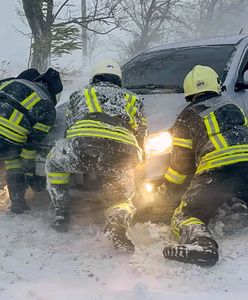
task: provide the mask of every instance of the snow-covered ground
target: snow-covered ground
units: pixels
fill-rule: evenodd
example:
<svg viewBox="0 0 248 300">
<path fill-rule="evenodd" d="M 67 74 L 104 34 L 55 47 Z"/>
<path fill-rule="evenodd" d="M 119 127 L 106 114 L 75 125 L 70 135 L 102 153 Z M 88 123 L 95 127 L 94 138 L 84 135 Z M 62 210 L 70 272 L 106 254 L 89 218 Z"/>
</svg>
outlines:
<svg viewBox="0 0 248 300">
<path fill-rule="evenodd" d="M 219 237 L 220 251 L 220 261 L 215 267 L 207 269 L 165 260 L 162 255 L 163 246 L 170 237 L 169 226 L 149 223 L 133 225 L 131 234 L 137 246 L 136 252 L 132 255 L 116 254 L 110 242 L 104 239 L 102 231 L 103 215 L 99 197 L 89 193 L 82 195 L 81 203 L 76 205 L 72 203 L 72 225 L 69 233 L 57 233 L 48 226 L 51 216 L 48 207 L 47 195 L 37 196 L 30 204 L 32 208 L 31 212 L 21 215 L 13 215 L 1 205 L 0 218 L 0 238 L 1 242 L 0 253 L 0 300 L 7 300 L 11 299 L 20 300 L 57 300 L 126 299 L 134 300 L 139 299 L 171 299 L 197 300 L 212 299 L 247 299 L 248 283 L 248 230 L 244 229 L 229 236 Z M 91 197 L 96 201 L 90 201 Z"/>
</svg>

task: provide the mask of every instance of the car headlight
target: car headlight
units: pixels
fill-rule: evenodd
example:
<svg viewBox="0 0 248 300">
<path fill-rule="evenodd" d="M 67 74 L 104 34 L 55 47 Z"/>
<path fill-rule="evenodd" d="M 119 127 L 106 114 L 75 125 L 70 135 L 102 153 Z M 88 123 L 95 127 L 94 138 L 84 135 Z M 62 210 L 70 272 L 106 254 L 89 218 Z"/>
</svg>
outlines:
<svg viewBox="0 0 248 300">
<path fill-rule="evenodd" d="M 151 156 L 160 155 L 166 152 L 172 145 L 172 135 L 167 131 L 160 131 L 160 132 L 153 134 L 149 135 L 146 141 L 145 146 L 146 155 L 149 157 Z"/>
</svg>

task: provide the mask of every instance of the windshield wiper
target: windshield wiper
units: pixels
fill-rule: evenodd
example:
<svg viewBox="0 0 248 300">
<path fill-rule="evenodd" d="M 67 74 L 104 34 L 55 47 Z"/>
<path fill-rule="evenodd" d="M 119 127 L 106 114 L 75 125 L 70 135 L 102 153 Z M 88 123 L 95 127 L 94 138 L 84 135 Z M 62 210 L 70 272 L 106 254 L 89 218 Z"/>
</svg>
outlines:
<svg viewBox="0 0 248 300">
<path fill-rule="evenodd" d="M 182 93 L 183 91 L 183 89 L 178 85 L 161 85 L 151 84 L 147 84 L 145 85 L 139 85 L 125 86 L 125 88 L 132 90 L 145 90 L 146 92 L 150 91 L 161 90 L 169 92 L 175 92 Z"/>
</svg>

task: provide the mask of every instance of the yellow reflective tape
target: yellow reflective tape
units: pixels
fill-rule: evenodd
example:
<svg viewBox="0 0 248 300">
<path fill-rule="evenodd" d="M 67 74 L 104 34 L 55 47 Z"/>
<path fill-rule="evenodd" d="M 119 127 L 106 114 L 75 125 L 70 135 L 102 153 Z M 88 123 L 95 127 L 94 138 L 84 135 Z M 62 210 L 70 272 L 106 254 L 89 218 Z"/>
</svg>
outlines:
<svg viewBox="0 0 248 300">
<path fill-rule="evenodd" d="M 172 226 L 172 230 L 176 238 L 179 239 L 180 237 L 180 232 L 178 228 L 174 226 Z"/>
<path fill-rule="evenodd" d="M 179 226 L 187 226 L 195 224 L 194 225 L 200 224 L 198 225 L 203 225 L 204 223 L 204 222 L 197 218 L 193 217 L 189 218 L 181 222 L 180 222 Z"/>
<path fill-rule="evenodd" d="M 93 97 L 94 104 L 96 109 L 96 112 L 102 112 L 102 108 L 101 108 L 97 97 L 95 88 L 91 88 L 91 93 Z"/>
<path fill-rule="evenodd" d="M 85 133 L 93 133 L 106 134 L 106 136 L 111 135 L 111 136 L 122 137 L 128 140 L 132 141 L 136 141 L 136 138 L 132 135 L 129 132 L 128 134 L 119 132 L 117 131 L 110 130 L 97 128 L 92 128 L 86 127 L 88 128 L 70 129 L 67 130 L 68 135 L 73 134 L 75 134 L 80 133 L 78 134 Z"/>
<path fill-rule="evenodd" d="M 169 181 L 176 184 L 183 184 L 187 177 L 188 176 L 184 175 L 181 174 L 169 167 L 167 171 L 164 176 L 164 178 L 165 178 Z"/>
<path fill-rule="evenodd" d="M 129 130 L 124 128 L 124 127 L 115 126 L 103 123 L 104 122 L 99 121 L 85 120 L 81 120 L 83 121 L 78 121 L 71 127 L 68 129 L 70 130 L 83 128 L 87 128 L 89 127 L 103 129 L 119 132 L 128 135 L 133 138 L 134 137 L 130 132 Z"/>
<path fill-rule="evenodd" d="M 50 173 L 50 171 L 47 175 L 48 181 L 49 183 L 54 184 L 69 184 L 70 180 L 70 175 L 72 174 L 68 173 Z"/>
<path fill-rule="evenodd" d="M 23 136 L 16 133 L 7 129 L 8 128 L 5 128 L 0 125 L 0 134 L 6 137 L 6 138 L 18 143 L 25 143 L 27 139 L 27 136 Z"/>
<path fill-rule="evenodd" d="M 204 122 L 207 130 L 208 136 L 215 148 L 216 149 L 221 149 L 227 147 L 228 147 L 228 145 L 223 136 L 220 132 L 220 129 L 216 118 L 214 112 L 211 112 L 210 114 L 204 117 Z"/>
<path fill-rule="evenodd" d="M 23 114 L 17 110 L 15 108 L 13 112 L 12 114 L 13 115 L 11 115 L 9 120 L 17 125 L 20 123 L 23 117 Z"/>
<path fill-rule="evenodd" d="M 1 125 L 19 134 L 24 136 L 28 134 L 28 130 L 25 128 L 21 126 L 15 124 L 9 120 L 4 118 L 5 117 L 0 117 L 0 125 Z"/>
<path fill-rule="evenodd" d="M 136 100 L 137 102 L 137 98 L 134 94 L 132 97 L 129 94 L 127 94 L 123 97 L 125 97 L 127 104 L 126 102 L 126 107 L 125 109 L 130 119 L 129 123 L 133 129 L 137 128 L 137 124 L 134 117 L 137 111 L 137 108 L 135 106 Z M 130 96 L 131 98 L 131 100 L 130 101 Z"/>
<path fill-rule="evenodd" d="M 248 120 L 245 113 L 243 109 L 239 107 L 239 108 L 242 113 L 244 118 L 244 122 L 243 125 L 246 126 L 248 125 Z"/>
<path fill-rule="evenodd" d="M 22 149 L 20 156 L 22 158 L 29 160 L 34 160 L 36 157 L 37 152 L 36 150 L 32 150 Z"/>
<path fill-rule="evenodd" d="M 1 83 L 0 90 L 2 90 L 14 81 L 12 80 L 5 82 L 2 84 Z"/>
<path fill-rule="evenodd" d="M 102 110 L 99 104 L 97 97 L 96 92 L 94 88 L 91 88 L 90 92 L 89 89 L 84 89 L 84 95 L 86 99 L 86 103 L 90 113 L 97 112 L 102 112 Z M 91 96 L 90 94 L 91 92 Z"/>
<path fill-rule="evenodd" d="M 6 170 L 17 169 L 21 169 L 22 167 L 22 161 L 19 159 L 16 159 L 12 160 L 6 160 L 5 163 L 5 168 Z"/>
<path fill-rule="evenodd" d="M 67 138 L 71 138 L 79 136 L 90 137 L 94 137 L 105 138 L 115 140 L 135 146 L 139 149 L 139 147 L 137 141 L 135 137 L 130 138 L 132 137 L 117 132 L 109 131 L 103 129 L 91 128 L 81 128 L 83 129 L 79 129 L 67 130 Z"/>
<path fill-rule="evenodd" d="M 182 147 L 190 149 L 193 149 L 193 143 L 192 139 L 186 139 L 174 137 L 173 140 L 173 145 Z"/>
<path fill-rule="evenodd" d="M 247 162 L 248 160 L 248 152 L 247 154 L 245 153 L 242 154 L 238 153 L 240 154 L 236 154 L 225 156 L 220 158 L 214 159 L 206 163 L 207 164 L 201 163 L 197 169 L 196 174 L 198 174 L 204 171 L 212 169 L 217 168 L 224 166 L 242 162 Z"/>
<path fill-rule="evenodd" d="M 212 159 L 218 158 L 221 157 L 228 155 L 236 154 L 239 153 L 243 153 L 248 152 L 248 144 L 243 144 L 245 145 L 241 145 L 229 146 L 226 148 L 222 150 L 216 150 L 208 153 L 203 157 L 201 158 L 201 162 L 205 162 L 204 163 Z"/>
<path fill-rule="evenodd" d="M 244 116 L 244 121 L 245 119 L 244 124 L 246 127 L 248 124 L 248 118 Z"/>
<path fill-rule="evenodd" d="M 81 121 L 77 121 L 76 120 L 75 125 L 86 124 L 84 123 L 91 124 L 97 124 L 95 125 L 99 124 L 101 125 L 102 123 L 103 125 L 103 122 L 94 120 L 79 120 Z"/>
<path fill-rule="evenodd" d="M 86 99 L 86 103 L 90 113 L 94 112 L 93 105 L 92 107 L 91 99 L 89 94 L 89 90 L 88 89 L 84 89 L 84 95 Z"/>
<path fill-rule="evenodd" d="M 144 117 L 142 117 L 142 125 L 147 126 L 148 122 L 147 124 L 147 119 Z"/>
<path fill-rule="evenodd" d="M 51 127 L 52 126 L 48 126 L 42 123 L 37 122 L 33 127 L 33 128 L 43 132 L 48 133 L 50 131 Z"/>
<path fill-rule="evenodd" d="M 126 101 L 128 101 L 130 97 L 130 95 L 129 94 L 125 94 L 124 97 Z"/>
<path fill-rule="evenodd" d="M 41 99 L 37 94 L 38 93 L 34 92 L 33 93 L 23 100 L 21 103 L 27 110 L 29 110 L 38 103 Z"/>
<path fill-rule="evenodd" d="M 180 219 L 179 215 L 181 214 L 183 209 L 187 206 L 187 202 L 186 202 L 183 200 L 182 200 L 179 206 L 176 208 L 174 213 L 172 217 L 171 224 L 172 230 L 176 238 L 179 239 L 180 237 L 180 231 L 179 227 L 181 224 L 180 222 L 178 225 L 178 219 Z"/>
</svg>

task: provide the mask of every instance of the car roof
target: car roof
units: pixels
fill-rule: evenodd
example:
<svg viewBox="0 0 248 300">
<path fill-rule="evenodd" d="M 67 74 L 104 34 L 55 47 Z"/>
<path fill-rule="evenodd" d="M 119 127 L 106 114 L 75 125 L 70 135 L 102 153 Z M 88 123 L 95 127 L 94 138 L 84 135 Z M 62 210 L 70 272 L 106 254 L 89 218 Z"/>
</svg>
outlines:
<svg viewBox="0 0 248 300">
<path fill-rule="evenodd" d="M 148 49 L 142 52 L 142 53 L 146 53 L 168 49 L 175 48 L 200 46 L 221 45 L 229 44 L 236 45 L 241 42 L 244 38 L 248 38 L 248 35 L 235 35 L 233 36 L 222 36 L 211 38 L 204 39 L 186 40 L 183 41 L 166 44 Z"/>
</svg>

